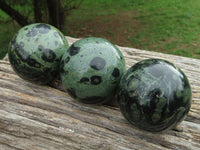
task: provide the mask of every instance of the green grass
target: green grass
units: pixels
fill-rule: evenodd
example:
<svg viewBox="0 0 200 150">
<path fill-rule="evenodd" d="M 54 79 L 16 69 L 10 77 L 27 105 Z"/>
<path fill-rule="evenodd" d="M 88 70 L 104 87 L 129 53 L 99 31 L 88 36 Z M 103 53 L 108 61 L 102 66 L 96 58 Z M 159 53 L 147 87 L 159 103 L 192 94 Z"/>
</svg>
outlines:
<svg viewBox="0 0 200 150">
<path fill-rule="evenodd" d="M 120 17 L 120 12 L 128 12 L 132 14 L 131 22 L 138 22 L 138 25 L 133 28 L 127 22 L 125 26 L 126 30 L 125 33 L 133 33 L 126 38 L 128 42 L 128 46 L 142 49 L 146 49 L 152 51 L 160 51 L 160 52 L 196 58 L 200 58 L 200 16 L 199 18 L 200 10 L 200 0 L 194 0 L 191 1 L 187 0 L 100 0 L 96 1 L 92 0 L 84 0 L 84 1 L 80 8 L 72 12 L 68 17 L 66 22 L 72 20 L 76 20 L 77 23 L 73 26 L 77 26 L 78 30 L 82 30 L 82 22 L 85 22 L 96 19 L 98 17 L 105 18 L 105 19 L 101 19 L 106 22 L 106 18 L 111 15 L 116 15 Z M 4 14 L 0 11 L 0 57 L 1 59 L 7 50 L 8 42 L 19 27 L 14 27 L 10 22 L 2 23 L 3 20 L 8 20 L 8 16 Z M 114 32 L 109 27 L 108 36 L 112 37 L 117 36 L 118 33 Z M 68 32 L 67 25 L 64 31 L 64 35 L 69 35 Z M 71 36 L 78 37 L 75 31 Z M 120 45 L 120 43 L 114 43 Z"/>
<path fill-rule="evenodd" d="M 144 27 L 138 31 L 138 33 L 129 38 L 132 44 L 136 45 L 136 47 L 142 47 L 143 49 L 147 49 L 151 48 L 151 50 L 157 49 L 167 53 L 175 54 L 190 57 L 200 58 L 199 52 L 200 30 L 199 26 L 200 24 L 200 19 L 199 15 L 200 11 L 200 1 L 196 0 L 191 1 L 185 0 L 176 0 L 172 1 L 168 0 L 162 1 L 152 1 L 152 3 L 141 5 L 138 9 L 139 15 L 134 17 L 133 19 L 138 19 Z"/>
<path fill-rule="evenodd" d="M 131 30 L 134 30 L 134 34 L 127 38 L 130 43 L 129 46 L 144 49 L 155 51 L 159 51 L 167 53 L 189 57 L 200 58 L 200 21 L 200 16 L 199 18 L 200 10 L 200 0 L 187 1 L 189 0 L 145 0 L 125 0 L 127 1 L 119 0 L 102 0 L 96 1 L 90 0 L 86 0 L 80 9 L 75 11 L 70 17 L 77 20 L 86 21 L 92 19 L 96 16 L 118 15 L 120 12 L 131 11 L 133 15 L 132 19 L 139 22 L 139 26 Z M 128 26 L 126 31 L 130 30 Z M 81 29 L 81 24 L 79 24 L 79 25 Z M 115 35 L 118 33 L 114 33 Z"/>
</svg>

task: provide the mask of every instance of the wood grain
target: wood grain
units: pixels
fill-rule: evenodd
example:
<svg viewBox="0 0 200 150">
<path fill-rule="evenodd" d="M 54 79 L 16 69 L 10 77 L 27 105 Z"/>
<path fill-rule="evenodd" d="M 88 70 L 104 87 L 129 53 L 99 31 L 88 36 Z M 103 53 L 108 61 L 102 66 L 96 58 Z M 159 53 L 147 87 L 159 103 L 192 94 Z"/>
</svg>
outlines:
<svg viewBox="0 0 200 150">
<path fill-rule="evenodd" d="M 196 150 L 200 149 L 200 64 L 200 60 L 165 54 L 123 47 L 119 47 L 126 59 L 126 67 L 128 68 L 139 61 L 150 58 L 158 58 L 167 60 L 173 63 L 182 69 L 189 79 L 193 91 L 192 106 L 190 112 L 186 119 L 175 129 L 162 133 L 153 134 L 136 129 L 127 122 L 122 115 L 119 109 L 115 104 L 97 106 L 91 105 L 85 105 L 74 100 L 65 92 L 63 90 L 59 80 L 54 81 L 52 84 L 44 86 L 37 85 L 24 81 L 15 74 L 6 58 L 0 61 L 0 146 L 0 150 L 8 150 L 12 149 L 21 150 L 77 150 L 81 149 L 88 150 L 92 149 L 97 150 L 118 150 L 141 149 L 151 149 L 155 150 L 160 149 L 178 149 L 182 150 L 187 149 Z M 70 44 L 77 40 L 68 36 L 67 38 Z"/>
</svg>

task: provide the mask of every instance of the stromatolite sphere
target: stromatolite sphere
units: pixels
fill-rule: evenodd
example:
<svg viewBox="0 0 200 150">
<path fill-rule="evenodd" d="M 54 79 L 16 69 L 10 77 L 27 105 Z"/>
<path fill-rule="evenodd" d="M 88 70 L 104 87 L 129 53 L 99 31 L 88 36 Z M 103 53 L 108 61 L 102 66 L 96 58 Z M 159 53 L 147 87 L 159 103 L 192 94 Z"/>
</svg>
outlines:
<svg viewBox="0 0 200 150">
<path fill-rule="evenodd" d="M 126 119 L 132 124 L 136 127 L 147 131 L 154 132 L 158 132 L 173 128 L 184 119 L 190 108 L 191 104 L 191 90 L 190 85 L 187 78 L 183 72 L 178 68 L 171 63 L 164 60 L 156 59 L 149 59 L 140 62 L 132 66 L 122 77 L 120 83 L 118 97 L 118 101 L 122 112 Z"/>
<path fill-rule="evenodd" d="M 17 74 L 22 78 L 31 82 L 41 84 L 45 84 L 53 80 L 56 76 L 59 71 L 60 60 L 65 50 L 69 47 L 67 41 L 64 36 L 59 30 L 52 26 L 47 24 L 39 23 L 28 25 L 19 30 L 13 38 L 9 46 L 9 52 L 8 54 L 10 63 Z"/>
<path fill-rule="evenodd" d="M 125 67 L 125 61 L 123 56 L 119 49 L 108 41 L 102 38 L 92 37 L 88 37 L 90 38 L 85 38 L 78 41 L 71 45 L 69 49 L 65 52 L 61 62 L 60 69 L 60 74 L 63 86 L 69 93 L 73 97 L 77 100 L 89 104 L 94 104 L 103 103 L 107 101 L 110 97 L 114 95 L 121 77 L 124 71 Z"/>
</svg>

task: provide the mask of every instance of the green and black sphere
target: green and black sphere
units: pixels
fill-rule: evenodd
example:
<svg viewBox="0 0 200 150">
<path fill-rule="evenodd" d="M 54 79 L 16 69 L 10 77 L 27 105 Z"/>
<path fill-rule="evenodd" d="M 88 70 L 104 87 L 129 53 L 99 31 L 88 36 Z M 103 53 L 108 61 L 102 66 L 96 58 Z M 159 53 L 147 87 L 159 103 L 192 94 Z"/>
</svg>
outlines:
<svg viewBox="0 0 200 150">
<path fill-rule="evenodd" d="M 122 77 L 120 83 L 118 96 L 118 100 L 122 113 L 128 121 L 136 127 L 140 129 L 152 132 L 158 132 L 173 128 L 182 121 L 189 111 L 191 104 L 191 90 L 190 85 L 187 78 L 183 72 L 178 68 L 171 63 L 167 61 L 158 59 L 147 59 L 136 64 L 131 67 Z"/>
<path fill-rule="evenodd" d="M 125 62 L 124 58 L 122 54 L 117 47 L 105 39 L 101 38 L 94 37 L 90 37 L 79 40 L 72 44 L 69 48 L 64 54 L 61 61 L 60 70 L 60 74 L 63 86 L 69 93 L 73 97 L 77 100 L 84 103 L 90 104 L 94 104 L 103 103 L 109 100 L 115 93 L 122 75 L 125 69 Z"/>
<path fill-rule="evenodd" d="M 64 52 L 69 46 L 67 41 L 64 36 L 59 30 L 52 26 L 47 24 L 41 23 L 37 23 L 25 26 L 18 31 L 11 41 L 9 46 L 9 50 L 8 54 L 10 63 L 13 68 L 18 75 L 22 78 L 31 82 L 41 84 L 45 84 L 53 80 L 59 72 L 59 68 L 60 60 Z"/>
<path fill-rule="evenodd" d="M 191 106 L 191 89 L 188 79 L 182 71 L 171 63 L 167 61 L 159 59 L 148 59 L 135 64 L 124 73 L 125 69 L 125 61 L 123 56 L 117 47 L 108 41 L 102 38 L 91 37 L 78 40 L 69 47 L 68 43 L 63 34 L 57 29 L 51 25 L 40 23 L 36 23 L 24 27 L 19 30 L 10 43 L 8 55 L 11 66 L 20 77 L 31 82 L 41 84 L 46 84 L 53 80 L 59 72 L 63 86 L 69 93 L 72 97 L 81 102 L 89 104 L 96 104 L 106 102 L 116 94 L 118 88 L 118 101 L 122 113 L 128 121 L 138 128 L 144 130 L 152 132 L 158 132 L 173 128 L 174 127 L 183 120 L 188 113 Z"/>
</svg>

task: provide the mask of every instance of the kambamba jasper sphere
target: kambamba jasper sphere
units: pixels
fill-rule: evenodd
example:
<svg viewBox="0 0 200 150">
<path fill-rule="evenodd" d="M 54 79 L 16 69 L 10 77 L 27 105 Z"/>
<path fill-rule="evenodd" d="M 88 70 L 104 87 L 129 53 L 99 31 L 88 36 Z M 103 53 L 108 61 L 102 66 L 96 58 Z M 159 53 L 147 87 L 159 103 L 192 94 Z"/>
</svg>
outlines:
<svg viewBox="0 0 200 150">
<path fill-rule="evenodd" d="M 187 78 L 183 72 L 178 68 L 171 63 L 164 60 L 156 59 L 149 59 L 140 62 L 132 66 L 122 77 L 120 83 L 118 96 L 118 100 L 120 107 L 123 114 L 128 121 L 136 127 L 140 129 L 152 132 L 158 132 L 173 128 L 184 119 L 190 108 L 191 104 L 191 90 L 190 85 Z"/>
<path fill-rule="evenodd" d="M 61 61 L 60 70 L 60 74 L 63 86 L 69 93 L 73 97 L 77 100 L 84 103 L 93 104 L 103 103 L 107 101 L 111 97 L 115 94 L 118 84 L 123 73 L 125 69 L 125 61 L 123 56 L 119 49 L 108 41 L 102 38 L 92 37 L 88 37 L 90 38 L 85 38 L 75 42 L 69 48 L 64 54 Z"/>
<path fill-rule="evenodd" d="M 53 80 L 56 76 L 59 71 L 60 60 L 65 50 L 69 47 L 67 41 L 64 36 L 59 30 L 52 26 L 47 24 L 39 23 L 35 23 L 37 24 L 32 24 L 24 27 L 19 30 L 13 38 L 9 46 L 9 52 L 8 54 L 10 63 L 17 74 L 22 78 L 31 82 L 41 84 L 45 84 Z"/>
</svg>

